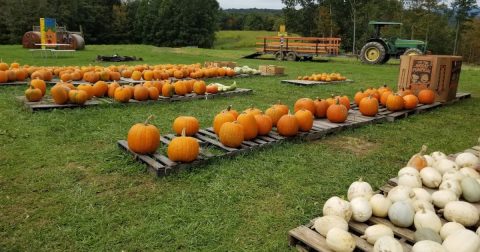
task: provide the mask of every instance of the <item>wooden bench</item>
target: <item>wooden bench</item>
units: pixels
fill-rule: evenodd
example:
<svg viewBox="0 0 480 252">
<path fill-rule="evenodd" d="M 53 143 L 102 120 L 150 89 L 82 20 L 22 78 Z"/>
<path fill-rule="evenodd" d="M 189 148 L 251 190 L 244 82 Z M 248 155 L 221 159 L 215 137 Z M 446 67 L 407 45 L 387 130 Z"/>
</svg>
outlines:
<svg viewBox="0 0 480 252">
<path fill-rule="evenodd" d="M 56 58 L 58 57 L 58 53 L 59 51 L 61 55 L 62 52 L 64 57 L 65 56 L 67 55 L 64 53 L 69 52 L 71 53 L 69 54 L 73 57 L 75 57 L 75 50 L 57 50 L 53 49 L 52 51 L 51 49 L 52 55 L 53 56 Z"/>
</svg>

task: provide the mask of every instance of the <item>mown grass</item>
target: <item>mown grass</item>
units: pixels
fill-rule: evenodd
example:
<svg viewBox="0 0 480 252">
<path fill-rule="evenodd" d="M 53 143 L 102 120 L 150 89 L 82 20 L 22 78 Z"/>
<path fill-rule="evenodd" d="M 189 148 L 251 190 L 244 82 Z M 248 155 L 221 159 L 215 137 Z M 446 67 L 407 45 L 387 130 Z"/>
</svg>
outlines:
<svg viewBox="0 0 480 252">
<path fill-rule="evenodd" d="M 76 58 L 43 59 L 30 57 L 29 51 L 18 46 L 0 46 L 3 60 L 10 63 L 16 60 L 22 64 L 39 65 L 88 65 L 99 54 L 107 55 L 117 53 L 144 58 L 146 64 L 171 63 L 193 63 L 211 60 L 231 60 L 254 67 L 260 64 L 284 65 L 289 78 L 317 73 L 335 71 L 356 81 L 349 84 L 303 87 L 279 83 L 284 77 L 235 79 L 239 87 L 254 89 L 253 95 L 183 102 L 106 106 L 78 109 L 43 111 L 32 114 L 24 110 L 13 98 L 26 90 L 24 86 L 0 86 L 0 251 L 7 251 L 228 251 L 296 251 L 287 245 L 286 235 L 288 231 L 322 214 L 323 203 L 333 195 L 345 195 L 350 183 L 362 177 L 376 188 L 383 186 L 425 143 L 433 151 L 440 150 L 446 153 L 455 153 L 475 145 L 480 134 L 479 115 L 480 88 L 478 84 L 480 73 L 477 68 L 469 67 L 462 70 L 459 91 L 472 92 L 472 98 L 420 115 L 414 115 L 398 122 L 370 125 L 316 141 L 285 143 L 247 155 L 213 160 L 205 165 L 193 167 L 184 172 L 162 179 L 155 178 L 116 146 L 117 139 L 125 139 L 131 126 L 154 114 L 151 123 L 158 127 L 162 135 L 173 133 L 172 124 L 175 118 L 181 115 L 196 116 L 202 128 L 211 127 L 215 114 L 230 104 L 239 111 L 246 109 L 250 103 L 263 110 L 280 99 L 290 107 L 301 97 L 327 97 L 332 93 L 344 93 L 352 97 L 360 87 L 377 87 L 384 83 L 392 87 L 397 83 L 398 63 L 394 62 L 383 66 L 368 66 L 351 59 L 333 59 L 329 62 L 280 62 L 238 59 L 245 50 L 210 50 L 186 48 L 172 49 L 137 45 L 127 46 L 87 46 L 87 50 L 76 52 Z"/>
</svg>

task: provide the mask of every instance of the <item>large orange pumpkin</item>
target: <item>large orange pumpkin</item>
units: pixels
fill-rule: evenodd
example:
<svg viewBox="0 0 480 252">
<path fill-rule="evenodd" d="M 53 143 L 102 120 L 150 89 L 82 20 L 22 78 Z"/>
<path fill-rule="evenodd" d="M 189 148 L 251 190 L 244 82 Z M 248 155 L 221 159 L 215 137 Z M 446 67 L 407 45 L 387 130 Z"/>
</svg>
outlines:
<svg viewBox="0 0 480 252">
<path fill-rule="evenodd" d="M 289 113 L 281 117 L 277 124 L 277 130 L 280 135 L 285 136 L 292 136 L 296 135 L 299 129 L 299 123 L 297 117 Z"/>
<path fill-rule="evenodd" d="M 434 92 L 428 89 L 427 89 L 419 92 L 418 97 L 419 102 L 423 104 L 431 104 L 433 103 L 435 99 L 435 95 Z"/>
<path fill-rule="evenodd" d="M 116 101 L 119 101 L 123 103 L 129 102 L 129 101 L 132 97 L 131 89 L 125 86 L 121 86 L 123 87 L 116 88 L 114 93 L 114 97 Z"/>
<path fill-rule="evenodd" d="M 343 104 L 340 104 L 340 100 L 338 99 L 337 99 L 337 103 L 330 106 L 329 107 L 327 110 L 327 119 L 331 122 L 337 123 L 341 123 L 345 121 L 346 120 L 348 116 L 348 112 L 346 108 Z"/>
<path fill-rule="evenodd" d="M 87 100 L 87 94 L 85 91 L 81 90 L 70 90 L 68 94 L 69 100 L 70 102 L 74 104 L 83 105 Z"/>
<path fill-rule="evenodd" d="M 185 129 L 182 130 L 181 136 L 173 139 L 170 143 L 167 150 L 168 156 L 171 161 L 178 162 L 191 162 L 196 159 L 199 153 L 199 145 L 196 139 L 185 135 Z"/>
<path fill-rule="evenodd" d="M 219 139 L 222 144 L 226 146 L 235 148 L 241 146 L 241 145 L 244 140 L 244 133 L 243 126 L 237 121 L 233 121 L 235 122 L 226 122 L 222 124 L 220 129 L 219 130 Z"/>
<path fill-rule="evenodd" d="M 257 123 L 258 133 L 258 135 L 267 135 L 271 130 L 273 125 L 272 124 L 272 119 L 268 116 L 262 113 L 258 115 L 255 115 L 254 117 Z"/>
<path fill-rule="evenodd" d="M 407 109 L 413 109 L 417 107 L 418 103 L 418 98 L 416 96 L 412 95 L 407 95 L 403 97 L 404 103 L 404 108 Z"/>
<path fill-rule="evenodd" d="M 132 126 L 128 133 L 127 140 L 128 145 L 131 150 L 137 153 L 144 154 L 155 152 L 160 142 L 160 133 L 158 129 L 154 126 L 148 124 L 149 120 L 154 116 L 152 115 L 142 124 L 137 124 Z"/>
<path fill-rule="evenodd" d="M 243 113 L 238 116 L 237 121 L 243 126 L 244 132 L 244 139 L 247 140 L 254 139 L 258 134 L 258 126 L 254 115 L 256 115 L 257 114 L 243 112 Z"/>
<path fill-rule="evenodd" d="M 219 135 L 220 129 L 224 123 L 229 122 L 233 122 L 235 121 L 235 117 L 231 114 L 224 112 L 221 113 L 215 116 L 213 124 L 213 129 L 215 134 L 218 135 Z M 242 133 L 242 142 L 243 140 L 243 131 Z"/>
<path fill-rule="evenodd" d="M 199 95 L 204 95 L 206 91 L 206 85 L 204 81 L 197 81 L 194 83 L 193 90 L 194 92 Z"/>
<path fill-rule="evenodd" d="M 303 109 L 301 110 L 300 110 L 295 113 L 295 117 L 298 119 L 299 127 L 299 131 L 307 132 L 310 131 L 313 126 L 313 115 L 309 110 Z"/>
<path fill-rule="evenodd" d="M 308 110 L 313 114 L 311 115 L 315 114 L 315 104 L 312 99 L 308 98 L 302 98 L 298 100 L 297 100 L 294 106 L 294 111 L 295 113 L 300 110 L 304 109 Z"/>
<path fill-rule="evenodd" d="M 194 136 L 199 130 L 199 124 L 198 120 L 194 117 L 188 116 L 181 116 L 177 118 L 176 118 L 173 124 L 174 132 L 175 130 L 176 134 L 181 135 L 183 130 L 186 136 Z"/>
<path fill-rule="evenodd" d="M 106 82 L 102 81 L 97 81 L 93 86 L 94 92 L 94 96 L 98 98 L 100 98 L 104 96 L 107 93 L 109 86 Z"/>
<path fill-rule="evenodd" d="M 82 90 L 86 92 L 87 94 L 87 99 L 92 99 L 94 95 L 94 89 L 92 85 L 84 83 L 85 84 L 81 84 L 77 86 L 78 91 L 79 90 Z"/>
<path fill-rule="evenodd" d="M 113 98 L 115 93 L 115 90 L 121 86 L 116 82 L 114 82 L 112 83 L 108 86 L 107 95 L 108 97 Z"/>
<path fill-rule="evenodd" d="M 359 109 L 362 115 L 369 116 L 374 116 L 378 113 L 379 107 L 378 101 L 374 98 L 373 97 L 372 98 L 373 94 L 372 92 L 369 96 L 362 99 L 359 105 Z"/>
<path fill-rule="evenodd" d="M 277 126 L 277 124 L 280 119 L 283 115 L 285 115 L 284 111 L 281 109 L 272 105 L 272 107 L 267 109 L 265 112 L 265 115 L 269 116 L 271 118 L 273 127 L 274 126 Z"/>
<path fill-rule="evenodd" d="M 30 84 L 36 88 L 40 89 L 42 91 L 42 95 L 45 95 L 46 91 L 46 84 L 43 80 L 36 78 L 38 79 L 33 79 Z"/>
<path fill-rule="evenodd" d="M 363 90 L 362 88 L 359 92 L 358 91 L 354 97 L 354 101 L 357 106 L 359 105 L 361 100 L 366 97 L 368 97 L 368 96 Z"/>
<path fill-rule="evenodd" d="M 273 106 L 282 110 L 283 110 L 284 114 L 285 115 L 286 115 L 290 112 L 289 111 L 286 105 L 283 105 L 279 99 L 278 104 L 273 105 Z"/>
<path fill-rule="evenodd" d="M 323 100 L 318 97 L 317 98 L 314 102 L 315 106 L 315 112 L 314 116 L 317 118 L 322 118 L 326 117 L 326 113 L 328 108 L 330 105 L 326 100 Z"/>
<path fill-rule="evenodd" d="M 56 104 L 63 104 L 67 103 L 69 99 L 69 95 L 68 94 L 71 90 L 67 87 L 59 85 L 55 85 L 50 89 L 50 93 Z"/>
<path fill-rule="evenodd" d="M 30 88 L 25 91 L 25 96 L 28 101 L 32 102 L 36 102 L 41 100 L 42 96 L 42 92 L 40 89 L 33 87 L 35 86 L 30 85 Z"/>
<path fill-rule="evenodd" d="M 398 94 L 392 94 L 388 96 L 386 104 L 387 109 L 393 111 L 398 111 L 403 109 L 404 107 L 404 101 L 402 96 Z"/>
<path fill-rule="evenodd" d="M 236 119 L 237 119 L 239 114 L 238 113 L 236 110 L 231 109 L 232 107 L 232 105 L 229 105 L 226 110 L 222 110 L 220 113 L 224 112 L 225 111 L 227 113 L 232 114 L 235 118 Z"/>
</svg>

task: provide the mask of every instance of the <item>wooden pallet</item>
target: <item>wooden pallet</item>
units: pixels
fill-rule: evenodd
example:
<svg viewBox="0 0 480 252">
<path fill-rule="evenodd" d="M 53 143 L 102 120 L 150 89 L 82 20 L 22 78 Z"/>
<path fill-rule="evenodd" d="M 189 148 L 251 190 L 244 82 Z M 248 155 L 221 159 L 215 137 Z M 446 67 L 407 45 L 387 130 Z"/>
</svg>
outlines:
<svg viewBox="0 0 480 252">
<path fill-rule="evenodd" d="M 415 231 L 413 227 L 409 228 L 402 228 L 395 225 L 386 218 L 381 218 L 373 216 L 367 221 L 363 223 L 361 223 L 351 220 L 349 223 L 349 231 L 356 243 L 356 248 L 362 251 L 369 252 L 373 251 L 373 246 L 360 238 L 368 227 L 377 224 L 383 224 L 391 228 L 395 235 L 395 239 L 399 241 L 403 248 L 403 252 L 409 252 L 414 244 L 414 240 L 413 236 Z M 306 251 L 333 252 L 326 244 L 326 239 L 315 230 L 312 228 L 317 218 L 312 220 L 307 224 L 296 228 L 289 231 L 287 237 L 288 244 L 297 248 L 297 250 L 302 252 Z M 398 178 L 391 178 L 388 183 L 380 188 L 377 192 L 381 194 L 390 192 L 389 191 L 394 187 L 398 185 Z M 478 145 L 463 151 L 473 153 L 478 156 L 480 149 L 480 141 Z M 475 232 L 480 225 L 480 220 L 476 225 L 468 228 Z M 422 187 L 431 194 L 438 190 L 425 187 Z M 439 215 L 442 225 L 448 222 L 443 216 Z M 480 203 L 470 203 L 473 205 L 480 211 Z M 458 154 L 449 155 L 448 157 L 453 161 Z M 480 166 L 476 168 L 480 172 Z"/>
<path fill-rule="evenodd" d="M 38 102 L 30 102 L 23 96 L 17 96 L 16 99 L 25 106 L 32 112 L 43 110 L 55 109 L 76 108 L 94 106 L 101 104 L 112 104 L 116 102 L 113 98 L 97 98 L 95 97 L 88 101 L 83 105 L 71 104 L 69 101 L 65 104 L 56 104 L 50 96 L 46 95 Z M 205 99 L 210 99 L 222 97 L 249 94 L 253 93 L 253 90 L 249 89 L 241 89 L 237 88 L 237 89 L 233 91 L 221 92 L 213 94 L 198 95 L 193 93 L 182 96 L 174 95 L 171 97 L 166 97 L 160 96 L 157 100 L 153 100 L 139 101 L 132 99 L 126 104 L 141 104 L 155 102 L 166 102 L 183 101 L 187 101 Z"/>
<path fill-rule="evenodd" d="M 286 74 L 274 74 L 262 73 L 257 75 L 247 74 L 241 74 L 230 77 L 228 76 L 220 76 L 209 78 L 204 77 L 202 78 L 196 78 L 194 79 L 205 80 L 228 79 L 239 78 L 243 78 L 264 77 L 279 77 L 286 76 Z M 131 83 L 141 83 L 146 81 L 144 80 L 134 80 L 131 78 L 123 78 L 122 76 L 121 80 L 124 81 Z M 178 79 L 174 77 L 169 77 L 169 79 L 172 83 L 182 80 L 180 81 L 185 81 L 193 79 L 189 77 L 181 79 Z"/>
<path fill-rule="evenodd" d="M 344 81 L 333 81 L 329 82 L 323 81 L 318 81 L 300 80 L 282 80 L 281 83 L 286 83 L 303 86 L 325 85 L 328 84 L 337 84 L 355 82 L 352 80 L 348 79 Z"/>
</svg>

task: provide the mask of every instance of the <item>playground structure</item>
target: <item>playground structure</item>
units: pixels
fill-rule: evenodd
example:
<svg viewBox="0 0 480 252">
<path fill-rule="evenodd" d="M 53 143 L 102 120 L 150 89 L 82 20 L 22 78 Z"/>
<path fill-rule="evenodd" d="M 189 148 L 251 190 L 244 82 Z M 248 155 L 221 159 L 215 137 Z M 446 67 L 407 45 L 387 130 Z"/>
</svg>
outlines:
<svg viewBox="0 0 480 252">
<path fill-rule="evenodd" d="M 83 50 L 85 47 L 85 42 L 82 36 L 83 35 L 81 32 L 77 32 L 67 31 L 66 27 L 56 26 L 56 32 L 57 44 L 70 44 L 67 46 L 62 46 L 62 50 Z M 41 48 L 38 44 L 41 44 L 41 35 L 40 26 L 33 26 L 33 31 L 29 31 L 25 33 L 22 40 L 22 44 L 24 48 L 35 49 Z"/>
<path fill-rule="evenodd" d="M 338 55 L 341 38 L 328 38 L 306 37 L 257 37 L 264 42 L 258 42 L 255 44 L 263 46 L 260 48 L 255 48 L 258 52 L 249 56 L 257 57 L 264 54 L 274 54 L 276 60 L 299 61 L 302 57 L 306 60 L 310 60 L 315 56 L 324 56 L 329 57 Z"/>
</svg>

